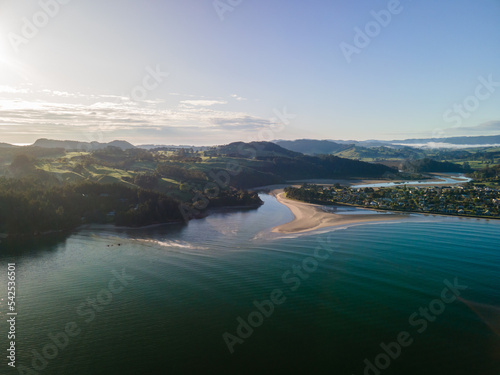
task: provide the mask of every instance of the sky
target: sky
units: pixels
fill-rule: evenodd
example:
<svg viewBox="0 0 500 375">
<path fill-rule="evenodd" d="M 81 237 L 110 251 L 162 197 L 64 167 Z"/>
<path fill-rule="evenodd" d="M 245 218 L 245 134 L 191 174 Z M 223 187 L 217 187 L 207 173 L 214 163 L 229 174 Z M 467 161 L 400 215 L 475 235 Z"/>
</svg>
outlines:
<svg viewBox="0 0 500 375">
<path fill-rule="evenodd" d="M 34 1 L 0 0 L 0 142 L 27 144 L 41 138 L 107 142 L 118 138 L 137 144 L 168 144 L 211 145 L 229 142 L 304 138 L 341 140 L 392 139 L 500 134 L 500 1 L 496 0 L 310 0 L 46 0 Z"/>
</svg>

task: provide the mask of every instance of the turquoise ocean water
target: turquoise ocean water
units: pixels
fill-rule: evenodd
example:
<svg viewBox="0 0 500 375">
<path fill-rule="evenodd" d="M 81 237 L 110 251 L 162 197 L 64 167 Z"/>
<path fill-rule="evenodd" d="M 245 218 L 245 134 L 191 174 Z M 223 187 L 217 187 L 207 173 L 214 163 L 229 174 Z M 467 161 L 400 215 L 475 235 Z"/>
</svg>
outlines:
<svg viewBox="0 0 500 375">
<path fill-rule="evenodd" d="M 289 210 L 268 196 L 262 196 L 266 203 L 257 210 L 218 212 L 184 226 L 173 225 L 146 229 L 85 229 L 66 238 L 47 238 L 21 243 L 2 243 L 0 253 L 1 298 L 0 349 L 7 353 L 6 280 L 7 263 L 15 261 L 17 276 L 16 369 L 9 368 L 3 354 L 0 360 L 0 374 L 34 373 L 56 375 L 123 374 L 500 374 L 500 222 L 462 218 L 422 217 L 416 221 L 371 224 L 328 230 L 310 235 L 278 238 L 267 233 L 268 229 L 293 218 Z M 391 344 L 399 339 L 406 345 Z"/>
</svg>

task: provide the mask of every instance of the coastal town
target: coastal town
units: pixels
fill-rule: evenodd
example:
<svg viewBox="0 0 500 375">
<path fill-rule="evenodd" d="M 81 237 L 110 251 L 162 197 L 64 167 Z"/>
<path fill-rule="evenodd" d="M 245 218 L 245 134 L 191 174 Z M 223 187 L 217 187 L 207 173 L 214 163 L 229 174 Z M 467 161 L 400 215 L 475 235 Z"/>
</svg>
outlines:
<svg viewBox="0 0 500 375">
<path fill-rule="evenodd" d="M 305 184 L 300 187 L 289 187 L 285 189 L 286 197 L 306 202 L 327 205 L 347 205 L 384 210 L 464 216 L 495 218 L 500 219 L 500 190 L 489 187 L 477 186 L 470 183 L 461 186 L 429 186 L 425 187 L 411 186 L 400 186 L 388 188 L 355 188 L 339 185 L 327 186 Z"/>
</svg>

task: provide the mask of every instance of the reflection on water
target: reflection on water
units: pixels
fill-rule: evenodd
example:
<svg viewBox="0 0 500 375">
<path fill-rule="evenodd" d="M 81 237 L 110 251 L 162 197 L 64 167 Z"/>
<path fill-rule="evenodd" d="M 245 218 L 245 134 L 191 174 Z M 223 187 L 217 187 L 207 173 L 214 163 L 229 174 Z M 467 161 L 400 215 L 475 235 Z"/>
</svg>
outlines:
<svg viewBox="0 0 500 375">
<path fill-rule="evenodd" d="M 41 354 L 51 335 L 62 331 L 68 322 L 76 322 L 82 331 L 38 374 L 63 375 L 201 374 L 363 374 L 365 358 L 372 360 L 382 351 L 380 344 L 393 342 L 401 331 L 408 331 L 415 340 L 382 374 L 464 374 L 499 375 L 498 338 L 494 329 L 497 310 L 483 307 L 498 306 L 500 301 L 500 260 L 497 247 L 500 237 L 500 222 L 448 218 L 427 222 L 366 225 L 286 239 L 253 238 L 258 234 L 291 219 L 290 210 L 264 194 L 265 205 L 254 211 L 221 213 L 180 226 L 174 225 L 137 229 L 88 228 L 60 241 L 18 244 L 19 255 L 0 253 L 0 275 L 8 262 L 16 261 L 19 281 L 19 309 L 18 364 L 31 366 L 34 349 Z M 440 297 L 444 279 L 455 280 L 469 287 L 460 295 L 464 300 L 451 303 L 420 335 L 409 321 L 411 314 Z M 274 289 L 281 289 L 286 300 L 236 346 L 235 354 L 230 354 L 222 336 L 225 331 L 238 336 L 238 317 L 246 321 L 258 302 L 266 301 Z M 122 291 L 103 303 L 113 272 L 124 273 L 133 277 Z M 311 263 L 318 246 L 335 249 L 326 259 Z M 5 322 L 2 318 L 0 329 L 5 332 Z M 0 290 L 0 298 L 6 298 L 4 290 Z"/>
<path fill-rule="evenodd" d="M 0 244 L 0 259 L 16 256 L 36 256 L 39 252 L 42 257 L 43 253 L 56 251 L 59 246 L 63 246 L 68 236 L 68 233 L 54 233 L 41 236 L 30 236 L 10 237 L 1 239 Z"/>
</svg>

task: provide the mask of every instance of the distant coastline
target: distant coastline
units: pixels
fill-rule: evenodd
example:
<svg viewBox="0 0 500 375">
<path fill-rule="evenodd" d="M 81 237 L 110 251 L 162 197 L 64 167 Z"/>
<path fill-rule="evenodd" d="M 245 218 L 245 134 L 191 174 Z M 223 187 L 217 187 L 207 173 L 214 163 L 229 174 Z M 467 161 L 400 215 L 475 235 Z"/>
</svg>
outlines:
<svg viewBox="0 0 500 375">
<path fill-rule="evenodd" d="M 289 234 L 296 233 L 304 233 L 324 228 L 329 227 L 370 222 L 408 219 L 410 214 L 422 216 L 434 216 L 485 219 L 500 220 L 500 217 L 480 215 L 451 213 L 439 213 L 389 209 L 367 207 L 360 205 L 345 203 L 334 204 L 334 206 L 343 207 L 352 207 L 368 211 L 383 212 L 386 214 L 353 214 L 355 215 L 344 214 L 340 215 L 333 212 L 326 212 L 322 209 L 329 206 L 318 204 L 304 202 L 286 197 L 282 188 L 271 191 L 271 195 L 275 196 L 278 202 L 288 207 L 294 216 L 293 220 L 287 223 L 274 227 L 271 231 L 275 233 Z"/>
<path fill-rule="evenodd" d="M 465 218 L 471 218 L 491 220 L 500 220 L 500 217 L 493 216 L 479 215 L 468 214 L 448 213 L 443 213 L 425 212 L 417 211 L 399 210 L 395 208 L 388 209 L 380 208 L 375 208 L 367 207 L 360 205 L 351 204 L 345 203 L 340 204 L 336 204 L 336 206 L 345 206 L 357 208 L 367 210 L 387 212 L 415 214 L 426 216 L 441 216 Z"/>
</svg>

